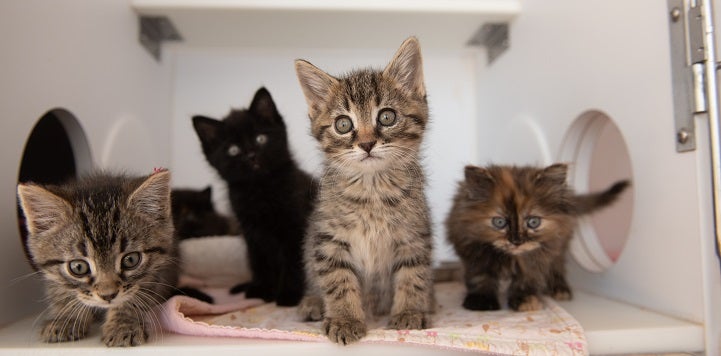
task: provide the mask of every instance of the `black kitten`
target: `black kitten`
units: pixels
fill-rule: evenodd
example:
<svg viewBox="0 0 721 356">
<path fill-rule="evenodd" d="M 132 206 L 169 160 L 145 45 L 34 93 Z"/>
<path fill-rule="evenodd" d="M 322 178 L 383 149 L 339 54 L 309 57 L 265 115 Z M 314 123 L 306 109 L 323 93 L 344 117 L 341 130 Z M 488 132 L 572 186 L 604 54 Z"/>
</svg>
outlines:
<svg viewBox="0 0 721 356">
<path fill-rule="evenodd" d="M 207 160 L 228 184 L 230 201 L 246 240 L 252 276 L 252 280 L 245 288 L 247 298 L 261 298 L 267 301 L 276 301 L 278 305 L 290 306 L 298 304 L 303 295 L 305 282 L 301 257 L 301 244 L 307 224 L 307 218 L 312 209 L 315 192 L 315 186 L 310 175 L 298 168 L 289 151 L 285 125 L 269 93 L 264 87 L 256 92 L 248 110 L 233 110 L 221 121 L 201 116 L 193 116 L 193 124 Z"/>
<path fill-rule="evenodd" d="M 173 189 L 171 193 L 172 209 L 173 220 L 175 228 L 175 232 L 179 240 L 190 238 L 210 236 L 235 235 L 239 233 L 236 222 L 231 219 L 216 212 L 212 202 L 212 188 L 209 186 L 203 190 L 183 189 Z"/>
</svg>

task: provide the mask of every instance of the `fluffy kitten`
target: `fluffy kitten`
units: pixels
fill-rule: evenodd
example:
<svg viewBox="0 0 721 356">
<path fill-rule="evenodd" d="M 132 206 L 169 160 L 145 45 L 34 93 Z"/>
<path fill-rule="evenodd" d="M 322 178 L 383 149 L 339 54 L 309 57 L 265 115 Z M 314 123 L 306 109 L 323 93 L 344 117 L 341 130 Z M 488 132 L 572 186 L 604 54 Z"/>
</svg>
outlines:
<svg viewBox="0 0 721 356">
<path fill-rule="evenodd" d="M 18 185 L 18 196 L 27 221 L 28 249 L 34 264 L 45 278 L 48 306 L 41 336 L 45 342 L 60 342 L 76 340 L 85 337 L 94 318 L 104 315 L 105 320 L 102 326 L 102 340 L 108 346 L 137 346 L 148 339 L 149 325 L 144 324 L 146 316 L 151 318 L 152 308 L 166 299 L 171 293 L 177 277 L 173 228 L 170 210 L 169 172 L 162 171 L 146 177 L 135 178 L 97 173 L 69 184 L 42 186 L 31 183 Z"/>
<path fill-rule="evenodd" d="M 211 236 L 234 235 L 239 234 L 237 224 L 231 219 L 218 213 L 215 209 L 212 202 L 212 188 L 209 186 L 202 190 L 186 189 L 173 189 L 171 192 L 172 212 L 176 236 L 181 240 L 191 238 Z"/>
<path fill-rule="evenodd" d="M 264 87 L 256 92 L 248 110 L 233 110 L 221 121 L 201 116 L 193 116 L 193 124 L 207 160 L 228 184 L 230 202 L 246 240 L 253 281 L 244 286 L 247 298 L 261 298 L 267 301 L 276 301 L 278 305 L 289 306 L 297 305 L 302 297 L 305 283 L 301 259 L 301 243 L 306 228 L 308 215 L 312 211 L 315 187 L 311 177 L 299 168 L 292 158 L 288 145 L 285 125 L 269 93 Z"/>
<path fill-rule="evenodd" d="M 464 266 L 467 291 L 463 306 L 471 310 L 496 310 L 501 308 L 498 297 L 500 280 L 507 278 L 511 281 L 508 292 L 508 306 L 515 310 L 528 311 L 542 308 L 538 295 L 548 294 L 559 300 L 571 299 L 572 294 L 565 277 L 565 255 L 579 215 L 590 213 L 612 203 L 629 184 L 628 180 L 618 182 L 604 192 L 576 196 L 566 183 L 567 166 L 562 164 L 555 164 L 545 168 L 505 166 L 494 165 L 484 168 L 469 166 L 465 167 L 465 181 L 460 182 L 453 206 L 446 221 L 449 240 L 453 245 Z"/>
<path fill-rule="evenodd" d="M 308 105 L 312 134 L 318 141 L 325 155 L 324 173 L 321 179 L 317 206 L 312 216 L 304 247 L 304 258 L 308 281 L 308 291 L 299 311 L 306 320 L 323 320 L 323 329 L 331 341 L 342 344 L 354 343 L 366 334 L 366 310 L 377 315 L 391 313 L 389 327 L 396 329 L 419 329 L 429 326 L 429 314 L 432 310 L 431 231 L 428 209 L 424 192 L 425 180 L 419 160 L 419 149 L 428 119 L 428 110 L 423 79 L 420 48 L 416 38 L 409 38 L 401 46 L 390 63 L 383 71 L 359 70 L 339 78 L 333 77 L 303 60 L 296 61 L 296 71 Z"/>
</svg>

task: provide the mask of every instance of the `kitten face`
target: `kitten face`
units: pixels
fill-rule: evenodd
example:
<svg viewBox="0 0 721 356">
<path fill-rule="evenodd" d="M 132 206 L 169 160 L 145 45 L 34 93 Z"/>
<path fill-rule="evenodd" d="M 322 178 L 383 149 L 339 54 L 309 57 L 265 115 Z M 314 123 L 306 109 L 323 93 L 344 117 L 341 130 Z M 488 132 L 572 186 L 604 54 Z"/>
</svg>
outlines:
<svg viewBox="0 0 721 356">
<path fill-rule="evenodd" d="M 335 78 L 307 62 L 300 60 L 296 61 L 296 71 L 308 104 L 312 134 L 320 143 L 329 164 L 338 168 L 364 172 L 372 172 L 415 161 L 428 117 L 428 111 L 424 89 L 420 49 L 416 40 L 410 40 L 403 44 L 384 71 L 363 70 L 355 71 L 342 78 Z"/>
<path fill-rule="evenodd" d="M 282 119 L 278 113 L 268 91 L 262 88 L 257 91 L 248 110 L 234 110 L 225 118 L 221 121 L 201 116 L 193 116 L 193 125 L 202 145 L 207 160 L 225 180 L 231 181 L 260 176 L 268 174 L 288 161 L 289 157 L 285 127 Z"/>
<path fill-rule="evenodd" d="M 465 209 L 463 219 L 469 223 L 469 228 L 474 230 L 473 236 L 491 244 L 503 252 L 513 255 L 520 255 L 548 247 L 555 248 L 564 242 L 565 237 L 570 235 L 574 226 L 571 203 L 572 194 L 565 184 L 565 166 L 555 165 L 545 169 L 491 166 L 487 169 L 472 166 L 466 167 L 466 180 L 462 185 L 462 189 Z"/>
<path fill-rule="evenodd" d="M 107 177 L 91 179 L 75 187 L 43 187 L 30 184 L 18 186 L 18 192 L 27 220 L 29 234 L 28 247 L 34 261 L 48 281 L 65 295 L 71 295 L 87 306 L 102 308 L 113 308 L 128 302 L 149 305 L 157 304 L 158 297 L 148 290 L 154 288 L 159 274 L 173 263 L 172 254 L 174 250 L 169 195 L 169 172 L 162 172 L 153 175 L 142 181 Z"/>
</svg>

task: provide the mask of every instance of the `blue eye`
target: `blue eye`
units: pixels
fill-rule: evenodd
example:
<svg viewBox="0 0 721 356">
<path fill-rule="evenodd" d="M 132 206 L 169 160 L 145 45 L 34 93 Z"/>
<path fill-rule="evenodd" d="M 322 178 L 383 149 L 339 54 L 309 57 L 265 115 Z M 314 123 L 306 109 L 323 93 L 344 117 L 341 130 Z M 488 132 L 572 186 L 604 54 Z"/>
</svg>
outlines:
<svg viewBox="0 0 721 356">
<path fill-rule="evenodd" d="M 227 154 L 232 157 L 236 156 L 240 153 L 240 149 L 237 145 L 233 144 L 234 145 L 230 145 L 227 150 Z"/>
<path fill-rule="evenodd" d="M 257 144 L 262 145 L 264 145 L 268 140 L 268 139 L 267 135 L 263 134 L 258 134 L 255 139 Z"/>
<path fill-rule="evenodd" d="M 496 228 L 499 229 L 505 228 L 507 225 L 507 221 L 505 218 L 501 217 L 493 217 L 491 220 L 492 225 Z"/>
<path fill-rule="evenodd" d="M 384 109 L 379 113 L 378 118 L 378 122 L 383 126 L 391 126 L 395 124 L 396 122 L 396 114 L 393 110 L 389 109 Z"/>
<path fill-rule="evenodd" d="M 541 218 L 536 216 L 531 216 L 526 219 L 526 225 L 528 228 L 535 229 L 539 227 L 541 223 Z"/>
<path fill-rule="evenodd" d="M 123 256 L 121 263 L 123 269 L 129 270 L 134 268 L 138 266 L 141 260 L 141 254 L 138 252 L 132 252 Z"/>
<path fill-rule="evenodd" d="M 341 116 L 337 118 L 336 118 L 334 127 L 339 134 L 345 134 L 349 132 L 353 129 L 353 124 L 350 118 L 346 116 Z"/>
<path fill-rule="evenodd" d="M 77 277 L 82 277 L 90 273 L 89 265 L 86 261 L 78 259 L 79 260 L 73 260 L 68 263 L 68 268 L 71 274 Z"/>
</svg>

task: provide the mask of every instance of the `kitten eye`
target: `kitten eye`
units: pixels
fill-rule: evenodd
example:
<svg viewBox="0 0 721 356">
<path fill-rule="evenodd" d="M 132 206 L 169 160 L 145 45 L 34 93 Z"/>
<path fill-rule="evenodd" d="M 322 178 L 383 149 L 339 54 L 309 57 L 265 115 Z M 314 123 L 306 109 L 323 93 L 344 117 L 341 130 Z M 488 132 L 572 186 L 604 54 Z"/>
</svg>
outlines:
<svg viewBox="0 0 721 356">
<path fill-rule="evenodd" d="M 541 218 L 539 217 L 533 216 L 526 218 L 526 224 L 528 228 L 535 229 L 539 227 L 541 223 Z"/>
<path fill-rule="evenodd" d="M 335 125 L 334 125 L 336 130 L 340 135 L 345 134 L 349 132 L 353 129 L 353 124 L 350 118 L 346 116 L 339 116 L 335 121 Z"/>
<path fill-rule="evenodd" d="M 234 157 L 232 156 L 237 156 L 240 152 L 240 148 L 236 145 L 233 144 L 228 147 L 227 152 L 228 155 Z"/>
<path fill-rule="evenodd" d="M 141 256 L 139 252 L 132 252 L 127 254 L 122 258 L 121 265 L 123 269 L 129 270 L 134 268 L 137 267 L 141 260 Z"/>
<path fill-rule="evenodd" d="M 267 135 L 263 134 L 258 134 L 255 139 L 257 144 L 262 145 L 263 145 L 267 142 L 268 138 Z"/>
<path fill-rule="evenodd" d="M 88 274 L 89 274 L 90 270 L 89 265 L 86 261 L 77 259 L 79 260 L 73 260 L 68 263 L 68 268 L 71 274 L 77 277 L 82 277 Z"/>
<path fill-rule="evenodd" d="M 507 223 L 506 219 L 502 217 L 493 217 L 491 221 L 492 224 L 495 228 L 500 229 L 506 227 Z"/>
<path fill-rule="evenodd" d="M 377 121 L 383 126 L 391 126 L 395 124 L 396 122 L 396 114 L 393 110 L 389 109 L 384 109 L 379 113 Z"/>
</svg>

